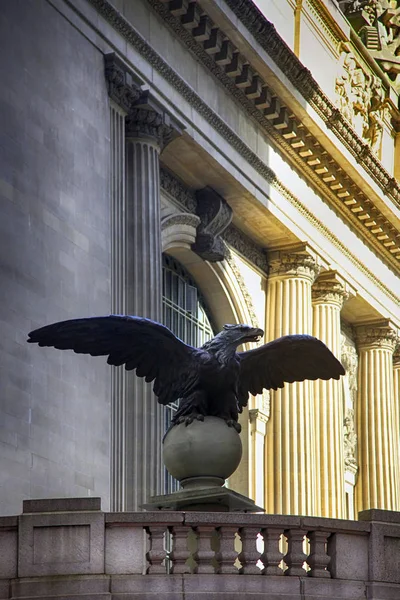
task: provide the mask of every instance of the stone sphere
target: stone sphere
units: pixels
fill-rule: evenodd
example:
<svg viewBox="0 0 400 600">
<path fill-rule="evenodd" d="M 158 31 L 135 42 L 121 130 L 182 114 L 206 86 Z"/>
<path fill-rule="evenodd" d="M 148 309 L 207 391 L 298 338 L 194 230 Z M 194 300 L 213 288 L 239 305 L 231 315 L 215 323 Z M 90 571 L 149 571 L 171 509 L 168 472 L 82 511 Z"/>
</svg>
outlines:
<svg viewBox="0 0 400 600">
<path fill-rule="evenodd" d="M 202 421 L 195 420 L 187 426 L 183 423 L 174 426 L 165 437 L 163 444 L 163 457 L 165 466 L 171 475 L 180 481 L 181 485 L 186 489 L 219 485 L 223 485 L 225 481 L 236 469 L 240 462 L 242 454 L 242 446 L 240 436 L 234 428 L 228 426 L 224 420 L 217 417 L 208 416 Z"/>
</svg>

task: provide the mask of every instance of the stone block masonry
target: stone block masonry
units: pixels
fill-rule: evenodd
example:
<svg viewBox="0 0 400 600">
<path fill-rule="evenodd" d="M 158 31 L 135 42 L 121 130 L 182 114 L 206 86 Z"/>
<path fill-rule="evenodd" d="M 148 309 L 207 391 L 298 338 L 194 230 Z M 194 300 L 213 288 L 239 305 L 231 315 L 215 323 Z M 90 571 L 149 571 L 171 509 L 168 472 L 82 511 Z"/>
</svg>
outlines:
<svg viewBox="0 0 400 600">
<path fill-rule="evenodd" d="M 0 599 L 64 599 L 69 598 L 150 599 L 160 597 L 176 600 L 208 598 L 229 599 L 253 599 L 261 596 L 267 600 L 314 600 L 330 598 L 337 600 L 392 600 L 400 597 L 400 583 L 398 566 L 400 562 L 400 513 L 379 510 L 365 511 L 359 514 L 359 522 L 336 519 L 240 513 L 217 513 L 165 511 L 133 513 L 105 513 L 100 511 L 100 498 L 70 498 L 25 501 L 22 516 L 0 518 Z"/>
<path fill-rule="evenodd" d="M 108 97 L 103 72 L 103 55 L 46 0 L 16 0 L 3 3 L 0 16 L 0 68 L 2 85 L 0 91 L 0 381 L 0 514 L 12 514 L 21 510 L 23 499 L 33 497 L 86 495 L 101 495 L 106 506 L 109 498 L 109 454 L 110 372 L 101 360 L 30 347 L 25 343 L 27 331 L 53 321 L 110 312 L 110 214 L 108 188 L 109 132 Z"/>
</svg>

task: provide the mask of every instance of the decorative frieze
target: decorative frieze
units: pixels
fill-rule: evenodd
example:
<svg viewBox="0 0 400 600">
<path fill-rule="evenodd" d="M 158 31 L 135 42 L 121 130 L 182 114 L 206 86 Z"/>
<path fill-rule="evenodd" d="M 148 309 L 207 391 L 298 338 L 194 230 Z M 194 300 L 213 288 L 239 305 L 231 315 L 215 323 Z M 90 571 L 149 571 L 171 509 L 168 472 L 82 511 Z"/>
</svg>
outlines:
<svg viewBox="0 0 400 600">
<path fill-rule="evenodd" d="M 197 204 L 195 193 L 187 187 L 170 171 L 165 167 L 161 166 L 160 171 L 160 184 L 162 189 L 169 194 L 184 207 L 188 210 L 188 212 L 195 213 Z"/>
<path fill-rule="evenodd" d="M 248 261 L 259 269 L 265 274 L 267 274 L 269 269 L 266 250 L 262 248 L 231 223 L 222 234 L 224 241 L 234 248 L 234 249 Z"/>
</svg>

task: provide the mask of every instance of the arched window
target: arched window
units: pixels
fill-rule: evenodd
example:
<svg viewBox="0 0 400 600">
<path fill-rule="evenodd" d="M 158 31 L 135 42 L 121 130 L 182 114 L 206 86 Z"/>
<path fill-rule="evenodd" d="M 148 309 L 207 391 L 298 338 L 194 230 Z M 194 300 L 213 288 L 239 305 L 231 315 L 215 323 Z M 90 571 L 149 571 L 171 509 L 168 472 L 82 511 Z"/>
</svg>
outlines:
<svg viewBox="0 0 400 600">
<path fill-rule="evenodd" d="M 214 333 L 209 314 L 203 298 L 194 281 L 186 270 L 177 260 L 170 256 L 163 254 L 163 289 L 162 293 L 163 309 L 163 323 L 178 337 L 187 344 L 198 347 L 213 337 Z M 173 416 L 178 407 L 178 403 L 165 407 L 165 432 L 169 427 Z M 177 489 L 177 482 L 166 473 L 164 493 L 171 493 Z"/>
</svg>

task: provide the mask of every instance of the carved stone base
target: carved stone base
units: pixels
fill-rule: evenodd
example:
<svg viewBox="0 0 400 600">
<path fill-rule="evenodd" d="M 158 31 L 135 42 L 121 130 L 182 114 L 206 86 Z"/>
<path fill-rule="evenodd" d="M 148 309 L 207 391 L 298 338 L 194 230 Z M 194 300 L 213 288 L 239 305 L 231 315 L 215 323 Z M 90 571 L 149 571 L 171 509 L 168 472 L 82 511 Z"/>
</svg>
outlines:
<svg viewBox="0 0 400 600">
<path fill-rule="evenodd" d="M 226 487 L 212 486 L 194 490 L 180 490 L 171 494 L 156 496 L 151 497 L 149 502 L 141 506 L 148 511 L 160 510 L 171 511 L 195 511 L 218 512 L 264 512 L 264 509 L 256 505 L 253 500 Z"/>
</svg>

